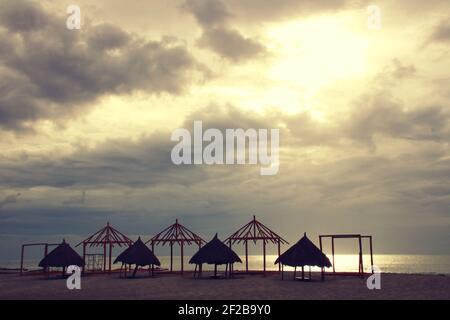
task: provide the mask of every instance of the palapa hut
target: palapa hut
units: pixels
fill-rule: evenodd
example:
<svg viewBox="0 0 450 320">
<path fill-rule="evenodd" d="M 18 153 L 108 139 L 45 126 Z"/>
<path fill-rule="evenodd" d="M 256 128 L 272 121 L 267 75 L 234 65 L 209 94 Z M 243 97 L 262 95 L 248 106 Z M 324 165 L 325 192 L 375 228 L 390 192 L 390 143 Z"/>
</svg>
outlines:
<svg viewBox="0 0 450 320">
<path fill-rule="evenodd" d="M 197 253 L 193 255 L 189 262 L 191 264 L 196 264 L 194 275 L 195 278 L 197 274 L 197 266 L 199 270 L 198 277 L 201 277 L 202 269 L 202 265 L 205 263 L 214 265 L 214 277 L 217 278 L 217 266 L 219 265 L 226 264 L 225 276 L 232 274 L 232 267 L 235 262 L 243 263 L 242 262 L 238 255 L 234 251 L 221 241 L 218 238 L 217 233 L 212 240 L 199 249 Z"/>
<path fill-rule="evenodd" d="M 70 247 L 70 245 L 64 241 L 60 244 L 43 258 L 39 263 L 39 266 L 45 269 L 52 267 L 62 267 L 62 271 L 63 277 L 68 266 L 75 265 L 81 267 L 85 266 L 82 258 L 74 249 Z"/>
<path fill-rule="evenodd" d="M 137 271 L 139 266 L 149 266 L 149 270 L 151 270 L 153 277 L 154 265 L 160 266 L 160 262 L 154 254 L 142 241 L 140 237 L 132 245 L 126 249 L 115 259 L 114 264 L 118 262 L 122 262 L 121 271 L 124 265 L 129 265 L 134 264 L 135 268 L 131 277 L 135 277 Z"/>
<path fill-rule="evenodd" d="M 333 266 L 327 256 L 308 239 L 305 232 L 303 237 L 295 244 L 286 251 L 276 259 L 275 264 L 281 263 L 282 267 L 282 278 L 283 276 L 283 265 L 294 267 L 294 279 L 296 279 L 296 268 L 301 266 L 302 270 L 302 275 L 301 279 L 304 280 L 304 266 L 316 266 L 321 268 L 328 267 L 326 268 Z M 309 273 L 309 279 L 311 279 L 311 267 Z"/>
</svg>

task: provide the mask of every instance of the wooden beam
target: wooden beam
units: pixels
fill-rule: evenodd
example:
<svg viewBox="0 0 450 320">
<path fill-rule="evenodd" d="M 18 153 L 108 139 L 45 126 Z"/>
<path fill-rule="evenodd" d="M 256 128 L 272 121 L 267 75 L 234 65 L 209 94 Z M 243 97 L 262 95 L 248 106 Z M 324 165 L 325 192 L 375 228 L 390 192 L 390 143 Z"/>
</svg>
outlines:
<svg viewBox="0 0 450 320">
<path fill-rule="evenodd" d="M 248 274 L 249 269 L 248 271 L 248 243 L 249 242 L 245 241 L 245 249 L 246 265 L 246 271 Z"/>
<path fill-rule="evenodd" d="M 174 243 L 170 242 L 170 272 L 173 272 L 173 244 Z"/>
<path fill-rule="evenodd" d="M 370 235 L 369 239 L 370 247 L 370 251 L 371 265 L 371 269 L 373 275 L 374 272 L 374 268 L 373 251 L 372 241 L 372 237 Z"/>
<path fill-rule="evenodd" d="M 278 240 L 278 258 L 280 257 L 281 253 L 281 242 L 282 241 Z M 279 263 L 278 266 L 279 267 L 279 271 L 281 271 L 281 263 Z"/>
<path fill-rule="evenodd" d="M 332 261 L 333 273 L 335 273 L 335 252 L 334 241 L 334 237 L 330 238 L 332 239 Z"/>
<path fill-rule="evenodd" d="M 103 264 L 103 272 L 107 271 L 106 270 L 106 257 L 107 259 L 106 252 L 106 243 L 104 243 L 104 247 L 103 258 L 104 259 Z"/>
<path fill-rule="evenodd" d="M 266 276 L 266 243 L 267 242 L 263 241 L 263 275 Z"/>
<path fill-rule="evenodd" d="M 112 245 L 110 242 L 109 247 L 109 273 L 111 273 L 112 267 Z"/>
<path fill-rule="evenodd" d="M 22 245 L 21 250 L 21 256 L 20 271 L 20 275 L 24 274 L 23 273 L 24 256 L 24 251 L 25 245 Z"/>
<path fill-rule="evenodd" d="M 184 251 L 183 253 L 184 249 L 184 241 L 181 241 L 181 274 L 183 274 L 184 270 Z"/>
</svg>

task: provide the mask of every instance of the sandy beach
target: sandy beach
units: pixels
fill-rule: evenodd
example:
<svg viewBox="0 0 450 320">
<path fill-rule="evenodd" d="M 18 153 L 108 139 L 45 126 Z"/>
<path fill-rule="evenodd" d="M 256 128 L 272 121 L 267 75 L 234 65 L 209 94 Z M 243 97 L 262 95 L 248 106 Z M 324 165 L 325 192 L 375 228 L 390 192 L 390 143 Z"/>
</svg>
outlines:
<svg viewBox="0 0 450 320">
<path fill-rule="evenodd" d="M 207 278 L 198 280 L 194 280 L 191 273 L 186 273 L 182 276 L 174 274 L 158 274 L 153 278 L 120 279 L 117 274 L 109 275 L 89 275 L 82 278 L 82 290 L 68 290 L 64 279 L 48 279 L 44 276 L 20 276 L 16 274 L 0 275 L 0 299 L 154 299 L 204 299 L 208 300 L 221 299 L 243 300 L 248 299 L 387 299 L 450 299 L 450 276 L 440 275 L 382 274 L 381 290 L 368 290 L 366 286 L 366 280 L 353 277 L 329 276 L 323 282 L 319 280 L 310 282 L 293 281 L 288 274 L 283 282 L 277 273 L 268 274 L 265 278 L 261 275 L 238 275 L 232 279 L 211 280 Z"/>
</svg>

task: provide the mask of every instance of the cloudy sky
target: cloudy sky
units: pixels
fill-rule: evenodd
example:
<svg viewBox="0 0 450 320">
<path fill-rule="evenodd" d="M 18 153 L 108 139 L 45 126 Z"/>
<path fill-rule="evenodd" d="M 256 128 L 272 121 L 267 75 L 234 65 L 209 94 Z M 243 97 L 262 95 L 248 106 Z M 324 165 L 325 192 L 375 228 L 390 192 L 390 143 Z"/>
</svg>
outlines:
<svg viewBox="0 0 450 320">
<path fill-rule="evenodd" d="M 373 2 L 381 9 L 381 29 L 368 28 L 368 0 L 136 0 L 125 2 L 118 0 L 34 1 L 0 0 L 0 259 L 17 258 L 20 242 L 81 238 L 110 222 L 127 235 L 148 237 L 177 219 L 207 238 L 218 232 L 223 239 L 255 215 L 292 243 L 306 231 L 315 242 L 319 233 L 362 233 L 373 234 L 376 253 L 450 253 L 450 9 L 448 0 L 381 0 Z M 206 128 L 280 128 L 280 170 L 276 176 L 260 176 L 258 166 L 174 166 L 170 160 L 172 130 L 192 127 L 194 120 L 202 120 Z M 81 7 L 82 23 L 80 31 L 66 29 L 67 5 L 76 4 Z"/>
</svg>

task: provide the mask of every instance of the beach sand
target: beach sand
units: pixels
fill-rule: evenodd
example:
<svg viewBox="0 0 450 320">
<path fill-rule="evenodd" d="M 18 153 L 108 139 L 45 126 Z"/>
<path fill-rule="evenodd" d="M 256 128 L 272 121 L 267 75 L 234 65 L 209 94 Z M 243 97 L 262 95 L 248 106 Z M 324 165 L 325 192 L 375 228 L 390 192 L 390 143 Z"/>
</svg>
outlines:
<svg viewBox="0 0 450 320">
<path fill-rule="evenodd" d="M 283 282 L 277 273 L 268 274 L 265 278 L 261 275 L 238 275 L 231 279 L 223 279 L 215 280 L 207 278 L 198 280 L 192 279 L 192 273 L 186 273 L 182 276 L 175 274 L 158 274 L 153 278 L 146 278 L 126 279 L 119 278 L 117 274 L 107 275 L 89 275 L 81 278 L 82 290 L 68 290 L 64 278 L 47 279 L 44 275 L 20 276 L 16 274 L 6 274 L 0 275 L 0 299 L 181 299 L 230 299 L 234 300 L 249 299 L 420 299 L 450 299 L 450 276 L 440 275 L 381 274 L 381 290 L 368 290 L 366 286 L 366 280 L 355 277 L 329 276 L 322 282 L 319 275 L 312 275 L 318 280 L 309 282 L 293 281 L 291 275 L 286 273 Z"/>
</svg>

